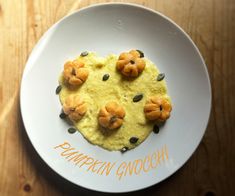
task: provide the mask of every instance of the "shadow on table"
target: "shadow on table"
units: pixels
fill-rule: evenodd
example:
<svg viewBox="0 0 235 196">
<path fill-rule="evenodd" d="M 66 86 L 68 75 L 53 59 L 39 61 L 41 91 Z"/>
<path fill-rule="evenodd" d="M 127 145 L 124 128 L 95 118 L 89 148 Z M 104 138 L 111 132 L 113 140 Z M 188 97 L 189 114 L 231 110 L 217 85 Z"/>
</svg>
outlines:
<svg viewBox="0 0 235 196">
<path fill-rule="evenodd" d="M 48 183 L 52 188 L 53 189 L 66 195 L 70 195 L 70 196 L 82 194 L 83 195 L 91 195 L 91 194 L 96 196 L 103 195 L 109 195 L 108 193 L 98 192 L 89 190 L 76 185 L 68 181 L 59 175 L 50 168 L 40 157 L 32 145 L 25 130 L 22 119 L 20 110 L 20 106 L 18 112 L 19 119 L 18 120 L 20 132 L 20 138 L 23 144 L 23 147 L 29 158 L 33 167 L 36 167 L 33 169 L 39 173 L 35 174 L 38 175 L 44 179 L 46 183 Z M 129 193 L 115 194 L 118 195 L 141 195 L 145 194 L 150 195 L 157 192 L 158 189 L 161 184 L 165 184 L 167 182 L 163 181 L 157 185 L 155 185 L 146 189 Z M 31 187 L 31 185 L 26 183 L 23 187 L 23 188 L 25 192 L 29 192 L 33 191 L 33 187 Z"/>
</svg>

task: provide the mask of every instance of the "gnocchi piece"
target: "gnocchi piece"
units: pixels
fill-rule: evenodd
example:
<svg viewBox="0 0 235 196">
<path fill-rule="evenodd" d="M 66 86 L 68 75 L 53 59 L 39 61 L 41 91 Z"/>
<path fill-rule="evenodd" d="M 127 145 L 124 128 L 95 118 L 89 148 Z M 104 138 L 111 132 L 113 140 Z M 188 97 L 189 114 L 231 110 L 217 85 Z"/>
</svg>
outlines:
<svg viewBox="0 0 235 196">
<path fill-rule="evenodd" d="M 63 109 L 64 113 L 68 116 L 69 119 L 73 121 L 77 121 L 81 119 L 85 114 L 87 110 L 87 108 L 86 104 L 82 99 L 80 96 L 76 95 L 71 95 L 66 98 L 64 103 L 63 105 Z"/>
<path fill-rule="evenodd" d="M 139 75 L 144 69 L 146 65 L 145 60 L 141 57 L 143 57 L 142 52 L 136 50 L 132 50 L 129 52 L 125 52 L 121 53 L 117 62 L 116 65 L 117 70 L 121 72 L 124 76 L 131 77 L 135 77 L 139 76 Z"/>
<path fill-rule="evenodd" d="M 75 61 L 69 61 L 65 63 L 64 67 L 63 76 L 67 84 L 74 86 L 78 86 L 82 84 L 87 80 L 89 73 L 87 69 L 85 68 L 84 67 L 84 63 L 78 60 L 73 60 Z"/>
<path fill-rule="evenodd" d="M 103 127 L 111 130 L 114 129 L 116 129 L 122 126 L 124 117 L 125 117 L 125 111 L 123 107 L 119 105 L 115 102 L 108 102 L 104 107 L 100 109 L 98 119 L 99 124 Z"/>
<path fill-rule="evenodd" d="M 170 113 L 172 109 L 171 103 L 165 98 L 160 97 L 156 96 L 153 96 L 148 99 L 144 107 L 144 111 L 145 115 L 148 120 L 155 120 L 160 122 L 164 122 L 165 121 L 170 117 Z"/>
</svg>

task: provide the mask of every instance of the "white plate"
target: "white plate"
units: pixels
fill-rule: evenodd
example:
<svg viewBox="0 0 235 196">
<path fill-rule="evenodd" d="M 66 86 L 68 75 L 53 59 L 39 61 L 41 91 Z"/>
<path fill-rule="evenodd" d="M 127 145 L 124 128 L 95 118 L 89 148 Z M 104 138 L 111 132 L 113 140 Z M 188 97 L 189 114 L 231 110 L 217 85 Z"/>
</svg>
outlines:
<svg viewBox="0 0 235 196">
<path fill-rule="evenodd" d="M 89 189 L 106 192 L 125 192 L 137 190 L 153 185 L 163 180 L 175 172 L 188 160 L 199 144 L 207 126 L 211 105 L 211 89 L 207 69 L 202 57 L 195 45 L 186 33 L 170 19 L 157 12 L 141 6 L 115 3 L 116 4 L 102 4 L 89 7 L 65 17 L 50 28 L 35 47 L 29 58 L 24 71 L 21 87 L 21 110 L 27 133 L 34 147 L 44 161 L 56 172 L 68 180 L 78 185 Z M 172 115 L 158 135 L 152 134 L 137 148 L 123 154 L 119 152 L 110 152 L 87 142 L 80 133 L 70 134 L 66 131 L 69 125 L 58 117 L 61 107 L 58 97 L 54 92 L 58 84 L 58 78 L 63 68 L 63 64 L 66 60 L 74 58 L 84 50 L 95 51 L 100 55 L 106 55 L 112 53 L 118 54 L 122 51 L 126 51 L 134 48 L 142 50 L 148 58 L 158 65 L 159 70 L 165 73 L 170 96 L 172 97 L 173 107 Z M 78 162 L 79 153 L 89 156 Z M 74 149 L 63 153 L 69 146 Z M 68 141 L 68 144 L 55 148 L 55 147 Z M 65 155 L 74 151 L 72 156 Z M 73 158 L 77 155 L 77 162 Z M 133 165 L 137 167 L 130 169 Z"/>
</svg>

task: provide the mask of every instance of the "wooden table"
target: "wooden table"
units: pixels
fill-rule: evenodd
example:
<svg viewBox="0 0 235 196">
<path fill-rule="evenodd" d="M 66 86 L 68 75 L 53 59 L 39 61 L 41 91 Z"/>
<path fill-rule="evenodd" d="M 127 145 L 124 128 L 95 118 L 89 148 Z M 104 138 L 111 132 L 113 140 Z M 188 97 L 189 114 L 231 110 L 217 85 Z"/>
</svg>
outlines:
<svg viewBox="0 0 235 196">
<path fill-rule="evenodd" d="M 209 124 L 205 135 L 199 147 L 187 163 L 177 172 L 169 178 L 157 185 L 145 190 L 136 192 L 137 196 L 143 194 L 163 196 L 179 195 L 202 196 L 213 196 L 220 195 L 231 196 L 235 195 L 235 78 L 235 2 L 231 0 L 156 0 L 133 0 L 128 2 L 137 3 L 155 9 L 172 19 L 184 29 L 192 38 L 200 50 L 206 62 L 211 79 L 213 95 L 213 105 Z M 53 0 L 34 0 L 0 0 L 0 109 L 0 195 L 6 196 L 25 195 L 80 195 L 101 194 L 88 191 L 73 185 L 57 175 L 41 160 L 32 146 L 27 136 L 21 119 L 19 103 L 19 91 L 21 78 L 26 61 L 32 49 L 38 40 L 49 27 L 64 16 L 90 4 L 109 1 L 69 0 L 65 1 Z"/>
</svg>

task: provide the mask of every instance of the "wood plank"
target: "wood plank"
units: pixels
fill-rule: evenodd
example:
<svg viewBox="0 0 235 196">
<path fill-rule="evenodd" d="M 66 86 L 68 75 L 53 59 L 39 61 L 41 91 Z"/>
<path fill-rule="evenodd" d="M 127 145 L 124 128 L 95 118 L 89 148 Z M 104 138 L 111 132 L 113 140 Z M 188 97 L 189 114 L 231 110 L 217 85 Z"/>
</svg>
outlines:
<svg viewBox="0 0 235 196">
<path fill-rule="evenodd" d="M 235 2 L 231 0 L 190 0 L 186 1 L 180 0 L 133 0 L 124 2 L 137 3 L 154 9 L 164 14 L 172 19 L 186 31 L 192 38 L 200 50 L 206 62 L 211 79 L 213 94 L 213 106 L 209 124 L 205 135 L 199 147 L 187 163 L 176 173 L 168 179 L 153 187 L 136 193 L 138 195 L 146 194 L 163 196 L 178 195 L 197 195 L 204 196 L 223 195 L 230 196 L 235 195 L 235 168 L 234 164 L 235 158 L 235 89 L 235 80 L 233 80 L 235 73 Z M 0 195 L 74 195 L 81 194 L 88 195 L 90 192 L 75 186 L 66 181 L 53 172 L 39 157 L 30 143 L 25 132 L 20 114 L 19 101 L 19 91 L 21 78 L 26 61 L 33 47 L 46 30 L 53 24 L 67 14 L 94 3 L 109 2 L 108 0 L 69 0 L 65 1 L 53 0 L 44 1 L 36 0 L 10 0 L 0 0 L 0 109 Z"/>
</svg>

